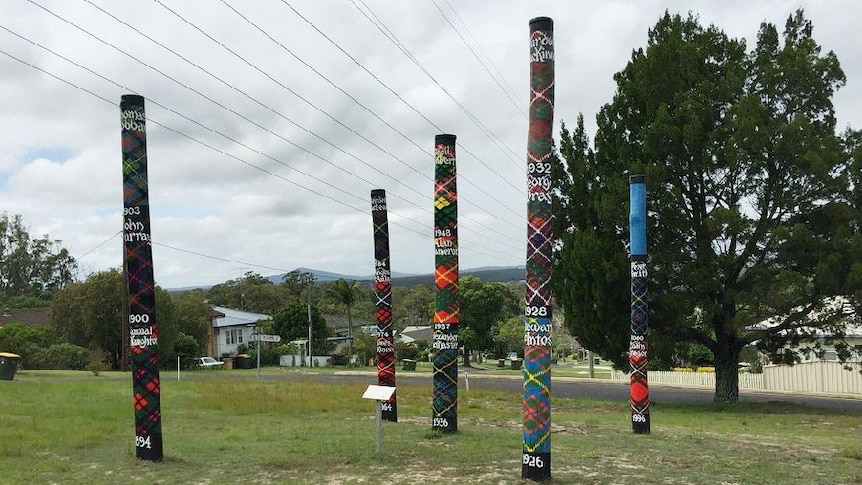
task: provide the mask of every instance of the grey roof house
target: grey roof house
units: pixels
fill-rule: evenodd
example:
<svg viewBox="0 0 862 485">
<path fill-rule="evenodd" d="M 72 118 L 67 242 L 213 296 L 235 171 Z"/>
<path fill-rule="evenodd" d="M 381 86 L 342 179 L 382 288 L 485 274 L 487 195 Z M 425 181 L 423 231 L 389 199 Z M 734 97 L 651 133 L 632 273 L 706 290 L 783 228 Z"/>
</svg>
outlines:
<svg viewBox="0 0 862 485">
<path fill-rule="evenodd" d="M 254 313 L 225 307 L 213 306 L 210 314 L 212 321 L 210 340 L 207 346 L 207 353 L 212 356 L 218 357 L 237 353 L 237 348 L 242 344 L 248 345 L 251 336 L 255 331 L 254 327 L 258 322 L 272 320 L 270 315 Z"/>
</svg>

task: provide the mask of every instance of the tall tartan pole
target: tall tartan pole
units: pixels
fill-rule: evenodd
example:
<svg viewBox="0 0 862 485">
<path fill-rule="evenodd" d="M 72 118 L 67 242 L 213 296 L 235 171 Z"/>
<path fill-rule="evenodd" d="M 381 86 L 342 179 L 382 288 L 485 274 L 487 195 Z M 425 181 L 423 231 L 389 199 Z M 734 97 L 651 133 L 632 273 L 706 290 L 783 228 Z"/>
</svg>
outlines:
<svg viewBox="0 0 862 485">
<path fill-rule="evenodd" d="M 435 300 L 433 348 L 433 362 L 432 429 L 448 432 L 457 432 L 457 406 L 458 376 L 457 362 L 459 313 L 460 309 L 458 283 L 457 195 L 456 180 L 455 135 L 442 134 L 435 137 L 435 183 L 434 206 L 435 276 Z"/>
<path fill-rule="evenodd" d="M 378 329 L 377 334 L 377 356 L 378 384 L 384 386 L 395 387 L 395 355 L 393 343 L 392 326 L 391 280 L 388 217 L 385 190 L 376 189 L 371 191 L 373 234 L 375 253 L 375 276 L 376 316 Z M 397 406 L 395 392 L 388 401 L 381 403 L 382 418 L 388 421 L 397 422 Z"/>
<path fill-rule="evenodd" d="M 630 396 L 632 427 L 635 434 L 650 434 L 649 391 L 647 373 L 647 340 L 646 335 L 648 318 L 646 297 L 648 272 L 647 267 L 646 210 L 646 187 L 644 175 L 631 175 L 630 180 L 630 211 L 631 299 L 631 333 L 629 351 L 629 358 L 631 370 L 630 379 Z"/>
<path fill-rule="evenodd" d="M 160 384 L 157 353 L 158 333 L 155 311 L 155 299 L 148 192 L 146 137 L 146 121 L 143 96 L 134 95 L 122 95 L 120 104 L 121 112 L 122 165 L 124 201 L 124 255 L 125 281 L 128 289 L 129 309 L 128 317 L 133 385 L 133 401 L 135 412 L 135 446 L 137 459 L 160 461 L 163 457 L 163 448 L 161 427 Z"/>
<path fill-rule="evenodd" d="M 554 88 L 554 64 L 553 21 L 545 16 L 530 20 L 530 90 L 527 174 L 528 182 L 526 280 L 525 321 L 525 349 L 523 403 L 523 435 L 522 478 L 538 481 L 549 480 L 551 476 L 551 433 L 551 377 L 550 370 L 552 343 L 551 274 L 552 261 L 551 180 L 551 167 Z"/>
</svg>

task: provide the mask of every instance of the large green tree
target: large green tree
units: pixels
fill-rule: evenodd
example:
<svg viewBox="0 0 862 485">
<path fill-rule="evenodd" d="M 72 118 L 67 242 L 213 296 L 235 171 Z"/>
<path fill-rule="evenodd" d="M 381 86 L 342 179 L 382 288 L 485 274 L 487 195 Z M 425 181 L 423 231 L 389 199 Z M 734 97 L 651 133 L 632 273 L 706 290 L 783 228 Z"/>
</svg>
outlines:
<svg viewBox="0 0 862 485">
<path fill-rule="evenodd" d="M 360 299 L 361 291 L 357 282 L 353 281 L 349 282 L 343 279 L 339 279 L 327 287 L 327 294 L 336 300 L 335 301 L 345 307 L 348 323 L 348 334 L 350 349 L 351 356 L 353 352 L 353 309 Z"/>
<path fill-rule="evenodd" d="M 38 239 L 31 236 L 20 215 L 9 216 L 5 211 L 0 217 L 0 300 L 12 297 L 28 297 L 49 298 L 57 290 L 72 282 L 76 268 L 76 262 L 66 249 L 61 246 L 61 241 L 50 239 L 48 234 Z"/>
<path fill-rule="evenodd" d="M 288 294 L 288 288 L 282 285 L 276 285 L 266 277 L 248 270 L 241 278 L 229 280 L 211 287 L 206 293 L 210 304 L 220 306 L 271 315 L 283 306 Z"/>
<path fill-rule="evenodd" d="M 77 345 L 102 351 L 108 364 L 114 369 L 119 369 L 122 363 L 123 347 L 128 340 L 122 337 L 123 321 L 122 301 L 124 296 L 122 275 L 117 268 L 91 274 L 86 281 L 70 284 L 56 295 L 51 304 L 51 319 L 54 326 L 67 342 Z"/>
<path fill-rule="evenodd" d="M 273 316 L 274 331 L 282 337 L 282 342 L 287 343 L 297 340 L 307 340 L 309 320 L 308 306 L 299 300 L 289 304 Z M 328 352 L 330 346 L 327 339 L 330 335 L 329 328 L 317 305 L 312 305 L 311 310 L 312 336 L 312 350 L 317 356 Z"/>
<path fill-rule="evenodd" d="M 73 283 L 57 293 L 51 303 L 50 319 L 58 335 L 70 343 L 102 352 L 108 365 L 115 370 L 123 367 L 124 349 L 129 344 L 128 326 L 123 326 L 123 300 L 125 296 L 123 275 L 118 268 L 91 274 L 86 281 Z M 185 316 L 186 306 L 176 308 L 169 293 L 157 286 L 155 296 L 159 343 L 158 355 L 163 366 L 171 366 L 176 357 L 173 343 L 180 332 L 200 334 L 200 322 L 195 319 L 195 314 Z"/>
<path fill-rule="evenodd" d="M 519 299 L 506 285 L 496 282 L 485 283 L 475 276 L 464 276 L 459 279 L 460 310 L 459 315 L 459 343 L 464 346 L 464 366 L 470 366 L 470 356 L 472 350 L 487 350 L 494 348 L 493 329 L 509 318 L 520 313 Z"/>
<path fill-rule="evenodd" d="M 174 295 L 171 298 L 175 309 L 175 313 L 178 327 L 182 333 L 193 338 L 201 349 L 205 349 L 209 338 L 212 322 L 210 315 L 210 306 L 203 291 L 198 289 Z"/>
<path fill-rule="evenodd" d="M 792 346 L 819 331 L 840 336 L 844 322 L 829 297 L 846 294 L 848 271 L 836 254 L 845 254 L 853 208 L 848 202 L 848 156 L 836 134 L 832 95 L 846 80 L 834 53 L 822 54 L 812 35 L 812 25 L 799 10 L 788 18 L 782 37 L 773 24 L 761 24 L 756 45 L 748 54 L 743 40 L 730 39 L 716 26 L 703 27 L 696 17 L 665 14 L 649 32 L 646 49 L 635 49 L 627 66 L 615 76 L 617 94 L 599 113 L 594 153 L 590 148 L 581 121 L 573 134 L 563 131 L 561 145 L 562 163 L 555 167 L 561 190 L 557 203 L 557 233 L 560 238 L 554 280 L 558 299 L 565 309 L 566 322 L 585 346 L 625 367 L 629 328 L 629 281 L 627 255 L 628 174 L 646 173 L 648 188 L 650 358 L 667 359 L 678 341 L 701 343 L 713 353 L 716 370 L 715 401 L 738 400 L 738 361 L 741 348 L 755 342 L 777 360 Z M 771 326 L 758 325 L 772 316 Z"/>
<path fill-rule="evenodd" d="M 424 283 L 419 283 L 411 287 L 403 286 L 392 286 L 393 301 L 398 303 L 393 305 L 393 325 L 398 330 L 402 330 L 407 326 L 412 326 L 431 325 L 433 318 L 435 293 L 433 288 L 429 285 Z"/>
</svg>

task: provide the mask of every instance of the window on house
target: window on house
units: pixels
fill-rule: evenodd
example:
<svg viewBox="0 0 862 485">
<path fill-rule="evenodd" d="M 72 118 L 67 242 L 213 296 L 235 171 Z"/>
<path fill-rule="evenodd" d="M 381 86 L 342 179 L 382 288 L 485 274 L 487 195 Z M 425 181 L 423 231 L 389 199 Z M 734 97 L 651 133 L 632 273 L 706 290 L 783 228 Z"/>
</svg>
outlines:
<svg viewBox="0 0 862 485">
<path fill-rule="evenodd" d="M 241 329 L 233 329 L 225 331 L 225 343 L 228 345 L 232 345 L 239 344 L 243 343 L 243 335 Z"/>
</svg>

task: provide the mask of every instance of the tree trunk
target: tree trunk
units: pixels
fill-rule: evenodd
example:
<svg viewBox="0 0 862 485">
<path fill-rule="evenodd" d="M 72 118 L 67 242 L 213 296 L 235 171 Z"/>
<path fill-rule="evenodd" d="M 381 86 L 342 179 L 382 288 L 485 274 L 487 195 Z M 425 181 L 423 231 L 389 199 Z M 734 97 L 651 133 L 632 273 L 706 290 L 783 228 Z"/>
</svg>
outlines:
<svg viewBox="0 0 862 485">
<path fill-rule="evenodd" d="M 715 389 L 714 402 L 721 403 L 734 403 L 738 401 L 739 395 L 739 376 L 738 372 L 739 354 L 739 350 L 729 340 L 728 336 L 723 336 L 718 339 L 715 355 Z"/>
<path fill-rule="evenodd" d="M 472 367 L 470 361 L 470 356 L 471 352 L 469 348 L 465 347 L 464 346 L 463 359 L 463 366 L 466 367 Z"/>
</svg>

